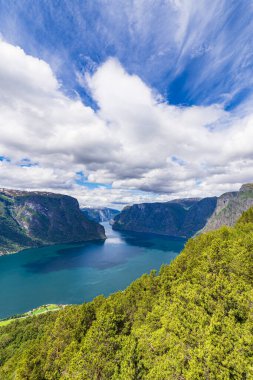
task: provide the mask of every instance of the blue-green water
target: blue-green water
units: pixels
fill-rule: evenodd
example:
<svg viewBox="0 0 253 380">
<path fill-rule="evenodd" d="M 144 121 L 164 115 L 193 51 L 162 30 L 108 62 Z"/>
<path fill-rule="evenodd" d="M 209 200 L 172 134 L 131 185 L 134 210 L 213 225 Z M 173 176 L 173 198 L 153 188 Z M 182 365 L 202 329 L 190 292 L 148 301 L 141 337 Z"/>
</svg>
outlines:
<svg viewBox="0 0 253 380">
<path fill-rule="evenodd" d="M 162 264 L 170 262 L 183 248 L 185 241 L 152 235 L 114 232 L 108 224 L 104 224 L 108 238 L 104 243 L 87 243 L 80 245 L 60 245 L 26 250 L 16 254 L 0 257 L 0 319 L 19 313 L 27 311 L 43 304 L 56 303 L 60 304 L 79 303 L 91 300 L 96 296 L 100 294 L 108 295 L 118 290 L 123 290 L 134 280 L 144 273 L 148 273 L 152 269 L 159 269 Z"/>
</svg>

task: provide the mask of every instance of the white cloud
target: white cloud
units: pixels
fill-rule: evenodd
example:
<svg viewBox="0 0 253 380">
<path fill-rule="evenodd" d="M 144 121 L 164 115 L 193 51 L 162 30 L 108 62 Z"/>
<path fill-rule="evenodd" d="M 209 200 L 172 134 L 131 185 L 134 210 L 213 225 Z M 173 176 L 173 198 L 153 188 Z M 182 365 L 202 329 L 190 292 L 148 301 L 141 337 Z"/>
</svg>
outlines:
<svg viewBox="0 0 253 380">
<path fill-rule="evenodd" d="M 175 107 L 161 101 L 161 95 L 155 93 L 137 76 L 128 74 L 117 60 L 110 59 L 98 68 L 92 76 L 85 78 L 84 83 L 88 83 L 90 93 L 99 106 L 99 111 L 95 112 L 83 104 L 79 98 L 71 99 L 64 95 L 49 65 L 43 61 L 28 55 L 21 49 L 0 40 L 0 156 L 9 157 L 10 161 L 0 161 L 0 186 L 20 188 L 43 189 L 65 192 L 77 196 L 83 204 L 108 204 L 114 202 L 133 202 L 146 200 L 164 200 L 174 197 L 211 195 L 238 188 L 241 183 L 252 180 L 251 172 L 253 155 L 252 141 L 253 135 L 253 114 L 231 115 L 217 105 L 206 107 Z M 112 184 L 112 189 L 105 188 L 87 189 L 76 184 L 76 174 L 82 170 L 91 182 Z M 19 166 L 20 161 L 25 158 L 30 159 L 37 166 L 25 167 Z"/>
</svg>

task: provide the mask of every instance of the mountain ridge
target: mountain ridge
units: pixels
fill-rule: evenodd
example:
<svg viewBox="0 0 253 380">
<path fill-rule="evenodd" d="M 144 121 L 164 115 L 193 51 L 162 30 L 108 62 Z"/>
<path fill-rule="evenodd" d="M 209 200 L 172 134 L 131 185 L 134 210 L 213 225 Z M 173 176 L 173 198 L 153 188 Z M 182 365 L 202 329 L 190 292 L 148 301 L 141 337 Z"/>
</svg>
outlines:
<svg viewBox="0 0 253 380">
<path fill-rule="evenodd" d="M 153 233 L 158 234 L 179 237 L 189 238 L 200 232 L 205 232 L 217 229 L 223 225 L 232 226 L 243 212 L 253 205 L 253 184 L 246 184 L 241 187 L 239 191 L 227 192 L 218 197 L 194 198 L 188 198 L 172 200 L 167 202 L 145 203 L 128 206 L 123 209 L 120 214 L 114 218 L 113 229 L 121 231 L 127 231 Z"/>
</svg>

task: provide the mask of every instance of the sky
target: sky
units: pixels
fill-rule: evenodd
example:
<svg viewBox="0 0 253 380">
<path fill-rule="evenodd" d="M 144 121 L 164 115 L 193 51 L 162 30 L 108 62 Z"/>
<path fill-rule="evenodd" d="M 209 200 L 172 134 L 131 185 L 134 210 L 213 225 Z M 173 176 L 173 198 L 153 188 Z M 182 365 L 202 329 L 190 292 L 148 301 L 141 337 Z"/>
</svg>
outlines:
<svg viewBox="0 0 253 380">
<path fill-rule="evenodd" d="M 4 0 L 0 0 L 0 187 L 59 192 L 77 197 L 81 205 L 122 207 L 129 203 L 165 201 L 175 198 L 212 196 L 239 189 L 242 183 L 253 182 L 253 2 L 249 0 L 200 0 Z"/>
</svg>

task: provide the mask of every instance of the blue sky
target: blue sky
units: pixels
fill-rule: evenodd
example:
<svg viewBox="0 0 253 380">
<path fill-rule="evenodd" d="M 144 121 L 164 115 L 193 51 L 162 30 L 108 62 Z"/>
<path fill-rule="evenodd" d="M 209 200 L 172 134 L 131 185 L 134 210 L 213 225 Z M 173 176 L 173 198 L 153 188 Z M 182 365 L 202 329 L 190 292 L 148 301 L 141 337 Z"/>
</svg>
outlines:
<svg viewBox="0 0 253 380">
<path fill-rule="evenodd" d="M 24 48 L 26 52 L 49 62 L 55 71 L 65 90 L 70 94 L 77 90 L 85 102 L 89 102 L 84 89 L 79 86 L 76 77 L 75 72 L 92 71 L 109 57 L 116 57 L 128 72 L 136 74 L 165 97 L 172 104 L 190 105 L 195 104 L 211 104 L 217 102 L 224 102 L 226 107 L 233 109 L 242 103 L 251 95 L 253 59 L 252 54 L 252 28 L 253 8 L 251 0 L 201 2 L 197 5 L 190 1 L 186 2 L 185 15 L 178 4 L 185 4 L 179 1 L 105 0 L 86 1 L 82 0 L 69 1 L 45 0 L 36 1 L 32 0 L 6 1 L 2 0 L 0 4 L 0 30 L 5 39 Z M 181 36 L 177 35 L 181 27 Z"/>
<path fill-rule="evenodd" d="M 252 36 L 253 32 L 253 5 L 251 0 L 230 1 L 152 0 L 73 0 L 26 0 L 12 1 L 0 0 L 0 30 L 3 41 L 11 46 L 20 47 L 26 56 L 37 58 L 48 65 L 58 84 L 58 90 L 68 99 L 81 102 L 95 113 L 107 126 L 118 124 L 117 131 L 125 131 L 115 142 L 115 146 L 129 144 L 130 121 L 121 127 L 118 109 L 122 109 L 122 119 L 125 115 L 121 104 L 112 112 L 112 106 L 108 104 L 102 94 L 110 70 L 117 72 L 120 78 L 128 76 L 130 82 L 150 92 L 156 105 L 164 104 L 169 106 L 171 121 L 166 129 L 174 135 L 176 126 L 171 127 L 175 112 L 181 112 L 179 123 L 183 123 L 187 130 L 187 116 L 191 125 L 195 108 L 199 113 L 206 107 L 207 120 L 202 121 L 202 127 L 221 130 L 227 128 L 231 141 L 235 141 L 235 120 L 240 120 L 245 129 L 245 117 L 249 117 L 252 100 L 253 62 Z M 247 169 L 243 177 L 224 179 L 233 169 L 225 167 L 226 160 L 234 157 L 230 151 L 226 157 L 220 157 L 220 162 L 209 162 L 209 156 L 204 158 L 201 145 L 191 150 L 202 162 L 198 168 L 183 151 L 168 149 L 163 161 L 154 164 L 152 145 L 150 156 L 144 164 L 138 156 L 136 167 L 131 161 L 128 168 L 117 160 L 121 154 L 115 147 L 111 147 L 113 157 L 103 156 L 93 163 L 91 154 L 82 158 L 81 152 L 67 152 L 78 167 L 73 167 L 73 179 L 80 172 L 85 173 L 81 181 L 76 177 L 75 183 L 90 190 L 103 188 L 109 192 L 113 188 L 129 192 L 129 197 L 135 192 L 153 200 L 155 193 L 159 199 L 165 199 L 163 194 L 184 195 L 183 189 L 188 182 L 188 193 L 213 192 L 216 187 L 221 191 L 251 179 Z M 19 156 L 10 152 L 9 156 L 14 163 L 22 162 L 22 166 L 35 170 L 34 166 L 43 167 L 49 170 L 61 170 L 62 158 L 50 168 L 36 153 L 23 149 Z M 238 173 L 247 166 L 244 161 L 251 160 L 251 149 L 246 147 L 247 153 L 244 158 L 239 150 L 234 163 Z M 131 122 L 139 129 L 139 139 L 147 133 L 143 129 L 143 123 L 150 124 L 147 120 L 135 120 Z M 166 187 L 174 176 L 173 165 L 178 165 L 186 173 Z M 70 179 L 54 185 L 67 190 L 72 187 Z M 148 130 L 158 135 L 161 124 L 154 122 Z M 93 137 L 94 151 L 103 149 L 99 145 L 104 138 L 100 136 L 97 143 Z M 214 182 L 206 185 L 209 173 L 215 173 Z M 183 146 L 186 142 L 175 137 L 175 144 Z M 119 98 L 126 87 L 118 86 Z M 202 170 L 205 165 L 209 168 L 205 177 Z M 219 150 L 223 136 L 216 140 Z M 43 187 L 36 179 L 32 186 Z M 13 186 L 26 186 L 23 182 L 17 183 Z M 196 190 L 202 183 L 206 184 L 201 190 Z M 129 101 L 129 112 L 134 108 Z M 170 160 L 171 168 L 165 167 Z M 134 162 L 135 153 L 131 154 Z M 220 180 L 216 180 L 220 172 Z M 107 163 L 102 167 L 103 160 Z M 25 81 L 24 76 L 19 80 Z"/>
</svg>

